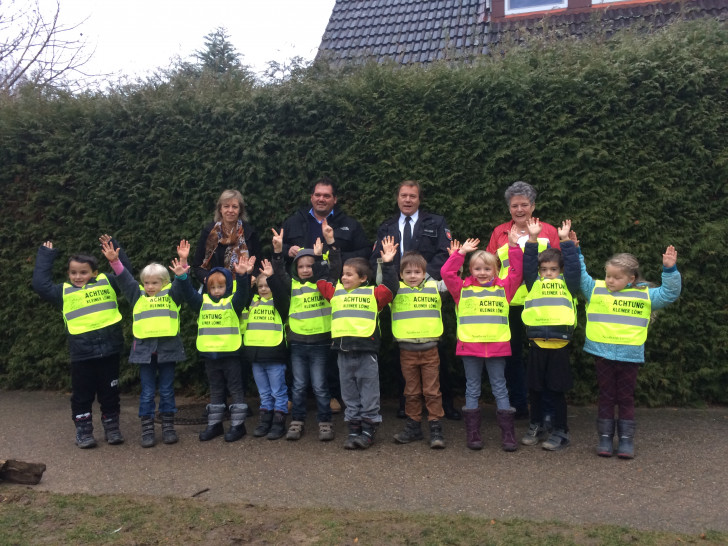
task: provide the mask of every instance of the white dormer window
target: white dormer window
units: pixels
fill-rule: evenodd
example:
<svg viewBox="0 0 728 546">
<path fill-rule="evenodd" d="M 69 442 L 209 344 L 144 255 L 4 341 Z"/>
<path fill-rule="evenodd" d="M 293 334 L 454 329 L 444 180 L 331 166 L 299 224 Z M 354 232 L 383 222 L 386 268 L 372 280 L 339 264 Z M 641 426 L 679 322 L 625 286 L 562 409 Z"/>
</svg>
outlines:
<svg viewBox="0 0 728 546">
<path fill-rule="evenodd" d="M 506 0 L 506 15 L 519 14 L 532 12 L 565 9 L 568 7 L 568 0 L 554 1 L 556 0 Z"/>
</svg>

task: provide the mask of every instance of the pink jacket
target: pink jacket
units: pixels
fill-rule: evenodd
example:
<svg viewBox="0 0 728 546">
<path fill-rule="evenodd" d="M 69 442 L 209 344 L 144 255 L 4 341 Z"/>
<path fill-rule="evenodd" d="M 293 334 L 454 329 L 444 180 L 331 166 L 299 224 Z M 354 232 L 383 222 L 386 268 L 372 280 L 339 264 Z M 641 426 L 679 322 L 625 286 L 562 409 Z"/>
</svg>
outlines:
<svg viewBox="0 0 728 546">
<path fill-rule="evenodd" d="M 481 286 L 473 276 L 469 276 L 463 281 L 457 273 L 464 262 L 465 256 L 459 252 L 455 252 L 446 262 L 441 269 L 442 278 L 455 302 L 458 306 L 462 288 L 473 285 Z M 523 273 L 523 251 L 518 247 L 509 247 L 509 259 L 511 266 L 505 279 L 496 278 L 484 286 L 502 286 L 506 294 L 506 299 L 510 302 L 522 281 Z M 456 354 L 462 356 L 473 356 L 486 358 L 511 356 L 510 342 L 475 343 L 471 342 L 463 342 L 457 339 Z"/>
</svg>

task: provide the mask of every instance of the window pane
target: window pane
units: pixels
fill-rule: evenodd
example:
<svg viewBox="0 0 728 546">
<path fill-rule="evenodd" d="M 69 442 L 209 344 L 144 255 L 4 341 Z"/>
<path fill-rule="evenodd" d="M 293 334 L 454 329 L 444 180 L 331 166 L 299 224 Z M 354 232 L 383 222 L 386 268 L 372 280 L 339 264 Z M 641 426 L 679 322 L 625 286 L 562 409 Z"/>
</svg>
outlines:
<svg viewBox="0 0 728 546">
<path fill-rule="evenodd" d="M 552 9 L 561 9 L 567 7 L 567 0 L 560 1 L 548 0 L 509 0 L 507 11 L 516 10 L 527 10 L 531 9 L 535 10 Z"/>
</svg>

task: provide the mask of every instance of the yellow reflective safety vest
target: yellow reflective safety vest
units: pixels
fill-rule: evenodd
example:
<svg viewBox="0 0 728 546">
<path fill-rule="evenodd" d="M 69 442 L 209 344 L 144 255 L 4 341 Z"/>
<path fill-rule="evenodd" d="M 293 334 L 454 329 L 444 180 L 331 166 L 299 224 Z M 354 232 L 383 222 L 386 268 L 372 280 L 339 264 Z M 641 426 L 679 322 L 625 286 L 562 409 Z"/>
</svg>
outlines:
<svg viewBox="0 0 728 546">
<path fill-rule="evenodd" d="M 437 338 L 443 334 L 443 325 L 441 311 L 442 303 L 435 281 L 427 280 L 422 288 L 412 287 L 401 281 L 397 294 L 391 304 L 392 320 L 392 332 L 395 338 L 402 339 Z"/>
<path fill-rule="evenodd" d="M 331 305 L 320 293 L 316 285 L 310 282 L 301 283 L 293 278 L 288 322 L 291 332 L 302 335 L 312 335 L 326 333 L 331 331 Z"/>
<path fill-rule="evenodd" d="M 133 335 L 138 339 L 176 336 L 179 332 L 179 308 L 169 294 L 172 284 L 167 284 L 155 296 L 147 297 L 141 286 L 142 295 L 136 302 L 133 309 Z"/>
<path fill-rule="evenodd" d="M 648 289 L 626 288 L 618 292 L 609 292 L 604 281 L 596 281 L 590 300 L 587 306 L 587 316 L 586 337 L 595 342 L 638 346 L 645 343 L 651 314 L 651 302 Z"/>
<path fill-rule="evenodd" d="M 509 244 L 507 243 L 497 250 L 497 255 L 501 262 L 501 268 L 498 275 L 500 279 L 504 279 L 508 276 L 509 259 L 508 254 Z M 510 302 L 510 306 L 521 306 L 523 305 L 528 292 L 524 282 L 522 282 Z M 549 240 L 546 238 L 538 238 L 538 254 L 548 248 Z M 523 252 L 525 248 L 521 247 L 521 251 Z"/>
<path fill-rule="evenodd" d="M 274 347 L 279 345 L 283 340 L 283 324 L 280 316 L 275 308 L 273 299 L 262 299 L 257 294 L 253 299 L 248 310 L 248 317 L 245 331 L 243 341 L 246 346 L 264 347 Z"/>
<path fill-rule="evenodd" d="M 250 309 L 246 308 L 241 312 L 239 319 L 240 325 L 240 332 L 243 336 L 247 327 L 247 322 L 249 315 L 249 310 Z"/>
<path fill-rule="evenodd" d="M 374 286 L 363 286 L 347 291 L 339 281 L 336 287 L 331 303 L 332 314 L 331 333 L 333 338 L 348 336 L 355 337 L 369 337 L 374 334 L 377 324 L 378 305 L 374 293 Z"/>
<path fill-rule="evenodd" d="M 239 317 L 235 312 L 232 305 L 232 295 L 214 302 L 206 292 L 203 296 L 202 305 L 198 319 L 198 333 L 196 345 L 198 350 L 202 352 L 234 352 L 242 346 L 242 339 L 240 333 Z"/>
<path fill-rule="evenodd" d="M 533 285 L 525 300 L 522 315 L 523 322 L 528 326 L 576 326 L 576 303 L 566 285 L 563 274 L 556 279 L 544 279 L 540 277 Z"/>
<path fill-rule="evenodd" d="M 458 321 L 457 330 L 457 336 L 460 341 L 467 342 L 505 342 L 511 338 L 508 319 L 509 309 L 504 287 L 499 286 L 484 287 L 480 286 L 468 286 L 462 288 L 458 305 L 457 314 Z"/>
<path fill-rule="evenodd" d="M 82 287 L 76 287 L 69 283 L 64 283 L 62 288 L 63 292 L 63 302 L 62 311 L 64 320 L 69 333 L 73 335 L 81 334 L 106 327 L 121 321 L 122 317 L 118 309 L 116 293 L 111 285 L 107 276 L 102 273 L 97 276 L 95 282 L 86 284 Z"/>
</svg>

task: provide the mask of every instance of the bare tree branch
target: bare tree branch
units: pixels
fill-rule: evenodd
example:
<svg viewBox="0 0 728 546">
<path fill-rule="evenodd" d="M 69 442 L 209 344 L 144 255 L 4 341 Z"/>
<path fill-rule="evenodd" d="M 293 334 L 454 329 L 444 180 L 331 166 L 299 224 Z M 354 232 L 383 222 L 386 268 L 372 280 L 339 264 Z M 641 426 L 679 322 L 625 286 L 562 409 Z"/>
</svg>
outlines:
<svg viewBox="0 0 728 546">
<path fill-rule="evenodd" d="M 68 84 L 67 77 L 74 74 L 84 77 L 89 76 L 81 70 L 88 62 L 93 54 L 88 52 L 86 40 L 79 30 L 85 20 L 76 24 L 66 25 L 60 22 L 60 0 L 56 0 L 54 10 L 46 16 L 42 11 L 39 0 L 0 0 L 0 73 L 0 93 L 11 95 L 18 86 L 26 83 L 41 87 Z"/>
</svg>

